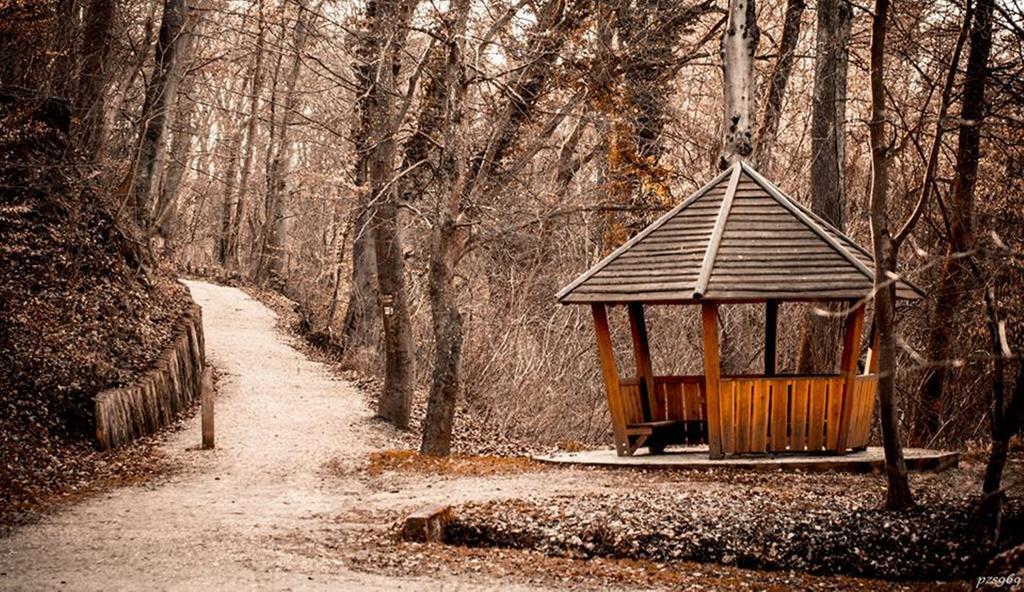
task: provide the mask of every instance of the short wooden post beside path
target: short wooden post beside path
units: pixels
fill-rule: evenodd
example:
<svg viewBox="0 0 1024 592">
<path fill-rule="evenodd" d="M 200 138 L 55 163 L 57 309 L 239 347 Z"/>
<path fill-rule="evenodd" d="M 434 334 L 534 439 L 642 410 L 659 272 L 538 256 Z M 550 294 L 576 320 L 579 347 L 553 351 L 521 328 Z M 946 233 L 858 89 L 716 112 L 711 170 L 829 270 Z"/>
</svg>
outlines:
<svg viewBox="0 0 1024 592">
<path fill-rule="evenodd" d="M 207 450 L 215 449 L 214 409 L 214 392 L 215 392 L 212 367 L 208 366 L 203 371 L 201 382 L 201 420 L 202 442 L 202 449 Z"/>
</svg>

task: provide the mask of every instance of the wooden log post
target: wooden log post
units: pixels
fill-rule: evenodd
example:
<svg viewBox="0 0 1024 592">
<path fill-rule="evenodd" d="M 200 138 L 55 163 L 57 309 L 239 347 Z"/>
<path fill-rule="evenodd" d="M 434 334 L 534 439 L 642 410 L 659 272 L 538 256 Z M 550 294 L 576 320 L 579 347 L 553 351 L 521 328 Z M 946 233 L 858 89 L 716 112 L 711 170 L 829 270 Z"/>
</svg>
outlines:
<svg viewBox="0 0 1024 592">
<path fill-rule="evenodd" d="M 776 300 L 767 300 L 765 308 L 765 336 L 764 359 L 764 372 L 765 376 L 772 376 L 776 375 L 778 310 L 779 302 Z"/>
<path fill-rule="evenodd" d="M 703 349 L 705 388 L 707 403 L 707 418 L 710 455 L 710 459 L 720 459 L 724 456 L 722 448 L 722 418 L 720 402 L 720 349 L 718 329 L 718 305 L 714 302 L 702 302 Z"/>
<path fill-rule="evenodd" d="M 618 371 L 614 354 L 606 308 L 604 304 L 593 304 L 592 308 L 602 373 L 616 442 L 616 451 L 619 456 L 624 456 L 628 454 L 628 443 L 626 434 L 624 414 L 621 405 L 621 396 Z"/>
<path fill-rule="evenodd" d="M 637 376 L 639 380 L 641 409 L 642 408 L 644 421 L 654 421 L 657 409 L 657 400 L 654 388 L 654 377 L 649 346 L 649 340 L 646 325 L 643 305 L 639 303 L 629 303 L 628 309 L 634 353 Z"/>
<path fill-rule="evenodd" d="M 843 348 L 841 359 L 841 375 L 843 379 L 843 392 L 836 444 L 838 453 L 846 454 L 850 423 L 852 413 L 857 364 L 859 358 L 861 337 L 865 311 L 865 305 L 853 303 L 854 308 L 847 316 L 845 322 Z"/>
<path fill-rule="evenodd" d="M 878 355 L 879 337 L 879 333 L 872 323 L 869 351 L 868 351 L 865 363 L 865 369 L 867 374 L 878 374 L 879 359 Z"/>
<path fill-rule="evenodd" d="M 201 420 L 202 442 L 202 449 L 207 450 L 215 449 L 214 409 L 214 390 L 212 367 L 208 366 L 203 371 L 201 382 Z"/>
</svg>

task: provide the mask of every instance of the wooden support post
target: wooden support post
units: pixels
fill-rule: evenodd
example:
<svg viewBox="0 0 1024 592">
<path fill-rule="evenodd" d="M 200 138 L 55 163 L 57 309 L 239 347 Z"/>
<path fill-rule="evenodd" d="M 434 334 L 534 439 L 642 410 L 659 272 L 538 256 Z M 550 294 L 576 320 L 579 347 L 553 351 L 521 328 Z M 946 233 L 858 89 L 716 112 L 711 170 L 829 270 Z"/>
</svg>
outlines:
<svg viewBox="0 0 1024 592">
<path fill-rule="evenodd" d="M 765 376 L 773 376 L 776 374 L 778 310 L 779 302 L 776 300 L 767 300 L 765 308 L 765 336 L 764 359 L 764 372 Z"/>
<path fill-rule="evenodd" d="M 604 304 L 593 304 L 592 308 L 602 373 L 616 442 L 616 448 L 618 456 L 624 456 L 628 454 L 628 443 L 626 434 L 624 414 L 621 405 L 621 400 L 618 369 L 615 360 L 606 308 Z"/>
<path fill-rule="evenodd" d="M 850 421 L 853 405 L 853 396 L 857 371 L 857 363 L 859 358 L 861 337 L 865 310 L 864 304 L 850 303 L 857 307 L 848 314 L 845 321 L 844 332 L 843 350 L 841 358 L 841 373 L 844 383 L 840 417 L 838 429 L 837 449 L 840 455 L 846 453 Z"/>
<path fill-rule="evenodd" d="M 707 416 L 710 458 L 715 459 L 723 458 L 722 443 L 722 431 L 723 427 L 720 406 L 720 349 L 718 329 L 718 304 L 713 302 L 702 302 L 703 345 L 705 389 L 707 401 Z"/>
<path fill-rule="evenodd" d="M 878 347 L 879 345 L 879 333 L 876 329 L 872 322 L 870 344 L 865 365 L 866 374 L 877 374 L 879 365 Z"/>
<path fill-rule="evenodd" d="M 207 450 L 214 449 L 215 445 L 214 416 L 214 391 L 212 367 L 208 366 L 204 370 L 201 379 L 200 398 L 201 396 L 201 420 L 202 442 L 202 449 Z"/>
<path fill-rule="evenodd" d="M 639 380 L 641 409 L 643 413 L 644 421 L 654 421 L 657 409 L 657 401 L 654 389 L 654 378 L 651 360 L 648 335 L 645 320 L 643 305 L 639 303 L 629 303 L 628 309 L 634 353 L 637 376 Z"/>
</svg>

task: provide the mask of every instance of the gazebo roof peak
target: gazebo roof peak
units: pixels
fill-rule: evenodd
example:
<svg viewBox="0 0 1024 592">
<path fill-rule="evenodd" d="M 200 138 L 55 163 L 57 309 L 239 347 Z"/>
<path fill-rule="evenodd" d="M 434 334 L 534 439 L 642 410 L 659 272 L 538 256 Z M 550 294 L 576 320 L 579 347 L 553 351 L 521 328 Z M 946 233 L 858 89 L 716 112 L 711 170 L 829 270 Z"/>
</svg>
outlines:
<svg viewBox="0 0 1024 592">
<path fill-rule="evenodd" d="M 738 161 L 562 289 L 556 296 L 561 303 L 676 302 L 703 300 L 735 301 L 780 300 L 837 300 L 862 298 L 873 290 L 873 257 L 869 252 L 826 221 L 790 197 L 746 163 Z M 920 297 L 922 291 L 901 278 L 896 280 L 897 297 L 912 299 Z"/>
</svg>

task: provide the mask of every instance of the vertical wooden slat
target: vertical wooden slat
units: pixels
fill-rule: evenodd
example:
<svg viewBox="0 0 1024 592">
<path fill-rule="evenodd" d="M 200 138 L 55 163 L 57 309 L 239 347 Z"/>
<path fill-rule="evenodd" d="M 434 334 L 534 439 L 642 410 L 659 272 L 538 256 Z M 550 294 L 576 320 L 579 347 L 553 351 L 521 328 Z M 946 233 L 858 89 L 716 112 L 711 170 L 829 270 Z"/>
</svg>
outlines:
<svg viewBox="0 0 1024 592">
<path fill-rule="evenodd" d="M 858 424 L 858 438 L 857 447 L 863 447 L 867 445 L 869 435 L 873 409 L 874 393 L 871 386 L 874 382 L 872 378 L 859 378 L 860 396 L 860 420 Z"/>
<path fill-rule="evenodd" d="M 839 415 L 842 410 L 838 404 L 839 400 L 842 396 L 842 392 L 837 392 L 830 380 L 824 378 L 826 395 L 825 396 L 825 440 L 824 444 L 825 450 L 832 451 L 836 451 L 836 442 L 838 441 L 839 431 L 838 427 L 839 421 Z"/>
<path fill-rule="evenodd" d="M 696 401 L 696 409 L 698 409 L 699 417 L 698 419 L 703 421 L 703 432 L 700 439 L 702 443 L 707 443 L 708 439 L 707 429 L 709 416 L 708 413 L 706 395 L 703 380 L 693 385 L 693 392 L 695 393 Z"/>
<path fill-rule="evenodd" d="M 847 448 L 853 448 L 859 433 L 859 425 L 861 401 L 859 394 L 860 389 L 857 380 L 855 379 L 848 390 L 844 392 L 844 397 L 849 397 L 850 410 L 849 421 L 847 428 L 847 440 L 846 444 Z"/>
<path fill-rule="evenodd" d="M 720 397 L 720 408 L 718 415 L 721 427 L 722 450 L 726 453 L 737 453 L 736 440 L 736 429 L 735 414 L 737 395 L 737 382 L 733 380 L 721 380 Z M 715 415 L 709 415 L 709 419 L 713 419 Z"/>
<path fill-rule="evenodd" d="M 791 397 L 790 392 L 792 381 L 788 380 L 777 380 L 773 382 L 771 397 L 771 451 L 782 451 L 786 449 L 787 439 L 787 422 Z"/>
<path fill-rule="evenodd" d="M 843 379 L 830 379 L 823 379 L 826 383 L 827 393 L 826 406 L 826 437 L 825 446 L 827 450 L 834 451 L 838 451 L 839 424 L 842 411 L 843 399 L 843 387 L 844 383 Z"/>
<path fill-rule="evenodd" d="M 774 376 L 776 372 L 777 323 L 779 302 L 776 300 L 767 300 L 765 307 L 765 337 L 764 360 L 764 372 L 765 376 Z"/>
<path fill-rule="evenodd" d="M 637 376 L 640 380 L 640 402 L 643 413 L 643 421 L 654 421 L 657 405 L 654 390 L 654 378 L 651 361 L 648 336 L 644 314 L 643 304 L 637 303 L 630 303 L 627 307 L 631 330 Z"/>
<path fill-rule="evenodd" d="M 790 450 L 797 451 L 801 451 L 807 449 L 807 430 L 809 395 L 810 383 L 806 380 L 794 380 L 790 425 L 791 429 Z"/>
<path fill-rule="evenodd" d="M 710 458 L 715 459 L 722 458 L 722 412 L 720 408 L 720 349 L 718 331 L 718 313 L 717 304 L 712 302 L 702 302 L 702 314 L 703 350 L 705 385 L 709 420 L 708 425 Z"/>
<path fill-rule="evenodd" d="M 686 419 L 694 421 L 703 419 L 706 415 L 705 403 L 702 397 L 702 384 L 699 382 L 688 382 L 681 385 L 681 395 L 683 398 L 686 410 Z"/>
<path fill-rule="evenodd" d="M 685 421 L 687 412 L 686 403 L 683 397 L 683 385 L 677 382 L 673 382 L 669 387 L 668 391 L 669 395 L 669 419 L 673 419 L 679 421 Z"/>
<path fill-rule="evenodd" d="M 680 404 L 684 410 L 682 420 L 689 422 L 696 420 L 699 416 L 700 412 L 700 404 L 698 398 L 694 396 L 697 389 L 697 384 L 689 382 L 682 382 L 678 383 Z M 701 433 L 699 429 L 692 424 L 687 423 L 684 429 L 687 443 L 695 443 L 701 441 Z"/>
<path fill-rule="evenodd" d="M 702 382 L 694 385 L 692 391 L 696 400 L 696 406 L 699 411 L 699 419 L 706 420 L 708 417 L 706 397 L 706 393 Z"/>
<path fill-rule="evenodd" d="M 866 432 L 865 427 L 870 423 L 866 415 L 868 410 L 866 386 L 867 388 L 867 380 L 863 377 L 858 377 L 855 381 L 853 390 L 855 394 L 854 406 L 855 414 L 851 421 L 851 428 L 848 445 L 851 448 L 863 447 L 866 443 Z"/>
<path fill-rule="evenodd" d="M 655 378 L 655 383 L 656 415 L 659 420 L 667 419 L 667 396 L 666 392 L 668 384 Z"/>
<path fill-rule="evenodd" d="M 678 381 L 674 381 L 666 383 L 666 405 L 670 405 L 669 400 L 676 399 L 677 403 L 672 403 L 670 407 L 666 407 L 666 419 L 681 420 L 683 415 L 685 415 L 685 410 L 682 403 L 683 393 L 682 384 Z"/>
<path fill-rule="evenodd" d="M 810 379 L 809 402 L 808 437 L 808 450 L 816 451 L 821 450 L 824 444 L 825 413 L 826 409 L 827 383 L 826 379 Z"/>
<path fill-rule="evenodd" d="M 865 420 L 865 424 L 863 427 L 863 445 L 867 445 L 873 423 L 874 413 L 877 397 L 878 382 L 876 375 L 868 379 L 865 379 L 865 401 L 866 409 L 864 414 Z"/>
<path fill-rule="evenodd" d="M 685 393 L 685 384 L 677 381 L 672 383 L 671 390 L 673 402 L 671 408 L 673 412 L 669 419 L 684 421 L 687 417 L 690 411 L 687 407 Z"/>
<path fill-rule="evenodd" d="M 771 385 L 770 381 L 763 379 L 753 380 L 753 387 L 751 403 L 752 410 L 751 415 L 750 452 L 760 453 L 765 452 L 767 445 L 768 419 L 768 408 Z"/>
<path fill-rule="evenodd" d="M 845 453 L 847 448 L 850 418 L 852 413 L 852 400 L 854 384 L 857 373 L 857 362 L 859 358 L 860 342 L 864 319 L 865 305 L 861 302 L 847 317 L 844 329 L 844 342 L 841 362 L 842 390 L 838 395 L 840 399 L 837 432 L 833 444 L 840 454 Z"/>
<path fill-rule="evenodd" d="M 873 409 L 874 393 L 871 387 L 874 382 L 873 378 L 864 377 L 858 380 L 860 389 L 860 419 L 858 425 L 858 440 L 857 447 L 863 447 L 867 445 L 869 435 Z"/>
<path fill-rule="evenodd" d="M 695 383 L 686 383 L 682 385 L 683 389 L 683 397 L 685 401 L 686 415 L 685 419 L 693 421 L 704 419 L 704 412 L 700 394 L 700 385 Z"/>
<path fill-rule="evenodd" d="M 616 448 L 618 456 L 625 456 L 628 450 L 625 432 L 625 423 L 620 402 L 620 393 L 619 376 L 612 346 L 606 308 L 604 304 L 593 304 L 592 308 L 603 380 L 605 385 L 606 393 L 616 441 Z"/>
<path fill-rule="evenodd" d="M 734 421 L 736 428 L 736 451 L 741 453 L 750 452 L 752 393 L 755 381 L 743 380 L 737 382 L 736 412 L 734 416 Z"/>
</svg>

